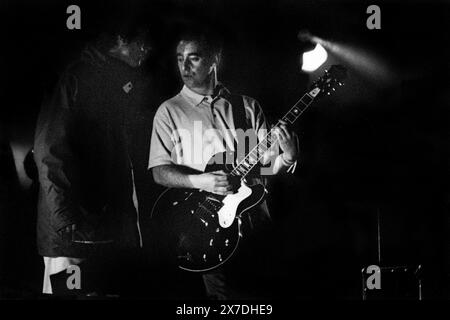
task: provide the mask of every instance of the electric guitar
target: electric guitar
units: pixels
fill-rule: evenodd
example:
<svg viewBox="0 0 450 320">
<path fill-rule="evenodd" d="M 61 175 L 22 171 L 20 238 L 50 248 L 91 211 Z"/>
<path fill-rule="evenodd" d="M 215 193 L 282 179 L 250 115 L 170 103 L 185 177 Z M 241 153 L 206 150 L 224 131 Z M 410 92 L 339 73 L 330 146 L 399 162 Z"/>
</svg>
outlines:
<svg viewBox="0 0 450 320">
<path fill-rule="evenodd" d="M 160 222 L 167 237 L 164 242 L 176 257 L 177 264 L 181 269 L 194 272 L 203 272 L 211 270 L 225 263 L 233 255 L 237 248 L 241 237 L 241 215 L 262 202 L 267 192 L 263 184 L 248 185 L 245 179 L 267 150 L 277 141 L 273 131 L 279 123 L 268 132 L 268 134 L 244 158 L 235 165 L 217 164 L 217 156 L 229 159 L 229 155 L 219 154 L 213 156 L 205 168 L 205 172 L 224 170 L 233 176 L 240 178 L 241 184 L 237 193 L 223 196 L 200 190 L 170 188 L 165 190 L 158 198 L 152 210 L 152 218 Z M 322 95 L 330 95 L 338 86 L 342 85 L 346 75 L 346 69 L 339 65 L 333 65 L 330 69 L 325 71 L 324 75 L 314 82 L 310 91 L 305 94 L 281 119 L 290 124 L 295 122 L 304 111 L 310 106 L 313 101 Z"/>
</svg>

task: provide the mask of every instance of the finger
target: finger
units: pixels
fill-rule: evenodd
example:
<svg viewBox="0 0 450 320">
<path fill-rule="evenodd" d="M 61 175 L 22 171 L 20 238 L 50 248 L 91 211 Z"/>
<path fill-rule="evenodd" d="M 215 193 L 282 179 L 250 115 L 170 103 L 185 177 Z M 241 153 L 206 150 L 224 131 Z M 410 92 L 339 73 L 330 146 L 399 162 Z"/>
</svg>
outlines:
<svg viewBox="0 0 450 320">
<path fill-rule="evenodd" d="M 213 192 L 213 193 L 218 195 L 225 196 L 228 194 L 226 193 L 221 192 L 215 191 L 217 192 Z"/>
<path fill-rule="evenodd" d="M 227 175 L 228 173 L 223 170 L 220 170 L 212 172 L 213 174 L 223 176 L 223 175 Z"/>
<path fill-rule="evenodd" d="M 231 190 L 230 192 L 229 188 L 222 187 L 218 187 L 214 189 L 214 193 L 222 195 L 226 195 L 231 193 Z"/>
<path fill-rule="evenodd" d="M 216 182 L 221 182 L 228 181 L 229 179 L 229 177 L 225 175 L 223 176 L 217 176 L 215 179 Z"/>
<path fill-rule="evenodd" d="M 284 134 L 284 136 L 288 139 L 290 139 L 291 135 L 289 131 L 287 126 L 285 125 L 281 125 L 280 128 Z"/>
<path fill-rule="evenodd" d="M 235 188 L 231 185 L 227 185 L 225 186 L 224 186 L 217 188 L 223 192 L 226 192 L 231 191 Z"/>
<path fill-rule="evenodd" d="M 226 187 L 230 185 L 232 185 L 227 181 L 219 181 L 221 182 L 216 182 L 215 185 L 217 187 Z"/>
<path fill-rule="evenodd" d="M 281 128 L 278 128 L 277 133 L 277 138 L 281 141 L 286 139 L 286 137 L 284 131 L 283 132 Z"/>
<path fill-rule="evenodd" d="M 275 127 L 273 131 L 273 133 L 277 139 L 281 139 L 280 138 L 281 131 L 279 127 Z"/>
</svg>

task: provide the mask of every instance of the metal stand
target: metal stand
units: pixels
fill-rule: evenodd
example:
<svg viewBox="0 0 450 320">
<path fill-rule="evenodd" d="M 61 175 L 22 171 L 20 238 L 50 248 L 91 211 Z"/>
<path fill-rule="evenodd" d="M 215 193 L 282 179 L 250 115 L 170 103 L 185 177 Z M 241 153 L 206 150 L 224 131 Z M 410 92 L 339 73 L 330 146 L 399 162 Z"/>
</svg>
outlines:
<svg viewBox="0 0 450 320">
<path fill-rule="evenodd" d="M 422 270 L 422 265 L 414 266 L 404 266 L 382 267 L 381 248 L 381 215 L 379 207 L 377 213 L 377 258 L 379 270 L 378 270 L 381 281 L 381 283 L 386 284 L 379 289 L 369 289 L 367 286 L 367 278 L 368 280 L 367 268 L 362 268 L 362 300 L 375 299 L 414 299 L 415 296 L 419 300 L 423 300 L 421 272 Z M 416 294 L 413 293 L 415 285 L 411 282 L 417 283 L 417 290 Z M 413 288 L 409 288 L 410 285 Z"/>
</svg>

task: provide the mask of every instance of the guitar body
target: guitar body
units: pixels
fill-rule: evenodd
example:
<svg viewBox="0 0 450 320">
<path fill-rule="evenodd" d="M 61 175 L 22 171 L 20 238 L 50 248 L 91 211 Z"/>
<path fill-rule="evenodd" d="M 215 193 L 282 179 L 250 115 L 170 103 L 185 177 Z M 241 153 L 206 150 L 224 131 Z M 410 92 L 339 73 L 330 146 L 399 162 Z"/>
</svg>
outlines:
<svg viewBox="0 0 450 320">
<path fill-rule="evenodd" d="M 241 235 L 241 215 L 261 202 L 267 193 L 262 184 L 248 186 L 243 181 L 236 194 L 222 196 L 199 190 L 169 188 L 162 193 L 153 207 L 152 216 L 163 229 L 164 241 L 176 258 L 177 263 L 180 268 L 188 271 L 199 272 L 209 271 L 225 263 L 237 249 Z M 227 156 L 223 153 L 213 156 L 204 171 L 209 172 L 220 170 L 230 171 L 230 168 L 222 164 L 217 164 L 216 159 Z"/>
</svg>

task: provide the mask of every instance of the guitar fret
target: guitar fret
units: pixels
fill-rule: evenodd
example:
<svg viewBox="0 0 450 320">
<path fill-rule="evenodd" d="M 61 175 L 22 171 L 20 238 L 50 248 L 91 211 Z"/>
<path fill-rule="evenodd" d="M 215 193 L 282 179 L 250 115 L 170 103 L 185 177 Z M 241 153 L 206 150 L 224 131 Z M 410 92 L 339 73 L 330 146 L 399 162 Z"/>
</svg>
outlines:
<svg viewBox="0 0 450 320">
<path fill-rule="evenodd" d="M 236 169 L 239 173 L 240 176 L 241 174 L 241 176 L 246 174 L 244 168 L 243 170 L 240 166 L 237 166 Z M 242 169 L 242 171 L 240 170 Z"/>
<path fill-rule="evenodd" d="M 287 114 L 283 119 L 284 121 L 289 122 L 292 124 L 296 120 L 296 116 L 295 115 Z"/>
<path fill-rule="evenodd" d="M 249 170 L 244 168 L 243 171 L 243 175 L 246 175 L 247 174 Z"/>
<path fill-rule="evenodd" d="M 300 110 L 297 106 L 295 106 L 291 109 L 293 110 L 289 112 L 292 112 L 297 118 L 298 116 L 299 115 L 301 111 Z"/>
<path fill-rule="evenodd" d="M 243 166 L 247 169 L 250 167 L 250 164 L 245 161 L 247 160 L 245 160 L 240 164 Z"/>
<path fill-rule="evenodd" d="M 258 158 L 257 150 L 255 149 L 253 150 L 251 150 L 253 151 L 249 153 L 249 156 L 255 156 L 253 157 Z M 255 153 L 257 154 L 254 154 Z"/>
<path fill-rule="evenodd" d="M 302 111 L 299 109 L 301 108 L 299 108 L 295 106 L 296 107 L 294 107 L 289 111 L 289 115 L 293 117 L 294 117 L 294 121 L 299 117 Z"/>
<path fill-rule="evenodd" d="M 241 174 L 241 175 L 245 175 L 247 170 L 246 168 L 241 165 L 237 166 L 240 168 L 238 169 Z"/>
<path fill-rule="evenodd" d="M 306 106 L 308 106 L 313 100 L 314 99 L 307 94 L 306 94 L 300 99 L 300 103 L 301 102 Z M 307 100 L 306 102 L 302 100 Z"/>
<path fill-rule="evenodd" d="M 264 148 L 266 147 L 261 147 L 263 146 L 259 147 L 258 148 L 258 154 L 262 156 L 263 156 L 263 154 L 268 150 Z"/>
</svg>

